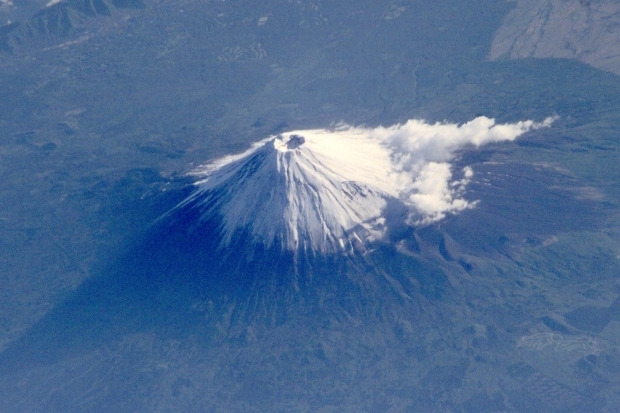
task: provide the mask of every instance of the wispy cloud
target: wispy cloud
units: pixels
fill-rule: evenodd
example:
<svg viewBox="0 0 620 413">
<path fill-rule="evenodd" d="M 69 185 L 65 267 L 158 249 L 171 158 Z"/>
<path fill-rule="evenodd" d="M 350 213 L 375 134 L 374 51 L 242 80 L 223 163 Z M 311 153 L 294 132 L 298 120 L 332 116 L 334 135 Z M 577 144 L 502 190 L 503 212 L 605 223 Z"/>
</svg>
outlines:
<svg viewBox="0 0 620 413">
<path fill-rule="evenodd" d="M 394 172 L 399 174 L 405 183 L 399 190 L 400 197 L 412 208 L 410 222 L 414 224 L 428 223 L 444 218 L 446 213 L 459 211 L 474 206 L 476 202 L 466 201 L 462 196 L 466 186 L 473 175 L 473 171 L 469 166 L 459 172 L 460 178 L 455 179 L 451 162 L 458 151 L 469 147 L 473 149 L 488 143 L 506 141 L 511 141 L 528 131 L 550 126 L 555 119 L 550 117 L 541 122 L 535 122 L 530 120 L 504 124 L 497 124 L 495 120 L 482 116 L 464 124 L 438 123 L 431 124 L 421 120 L 410 120 L 403 124 L 367 130 L 368 136 L 378 140 L 381 144 L 389 149 Z"/>
</svg>

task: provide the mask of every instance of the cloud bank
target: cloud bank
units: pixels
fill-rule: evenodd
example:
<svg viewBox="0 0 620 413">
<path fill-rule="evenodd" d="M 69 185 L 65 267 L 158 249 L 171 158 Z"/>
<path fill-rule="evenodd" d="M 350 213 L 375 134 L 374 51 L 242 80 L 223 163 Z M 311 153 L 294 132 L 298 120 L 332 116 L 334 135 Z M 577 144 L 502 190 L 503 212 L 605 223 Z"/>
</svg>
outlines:
<svg viewBox="0 0 620 413">
<path fill-rule="evenodd" d="M 474 206 L 478 201 L 468 201 L 462 197 L 466 187 L 474 173 L 470 166 L 456 173 L 460 179 L 455 179 L 451 162 L 458 151 L 470 147 L 474 149 L 488 143 L 510 141 L 529 131 L 550 126 L 556 118 L 550 117 L 541 122 L 535 122 L 530 120 L 498 125 L 493 119 L 482 116 L 464 124 L 437 123 L 431 124 L 421 120 L 410 120 L 403 124 L 364 130 L 368 137 L 387 149 L 390 154 L 393 173 L 398 174 L 402 184 L 398 189 L 399 196 L 411 209 L 410 224 L 425 224 L 443 219 L 447 213 L 460 211 Z"/>
</svg>

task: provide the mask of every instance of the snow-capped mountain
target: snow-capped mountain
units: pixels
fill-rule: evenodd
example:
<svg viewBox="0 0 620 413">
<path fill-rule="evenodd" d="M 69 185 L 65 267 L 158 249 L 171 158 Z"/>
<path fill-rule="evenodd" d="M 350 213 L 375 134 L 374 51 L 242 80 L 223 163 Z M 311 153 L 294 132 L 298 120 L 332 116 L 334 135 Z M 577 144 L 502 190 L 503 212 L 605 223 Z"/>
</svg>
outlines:
<svg viewBox="0 0 620 413">
<path fill-rule="evenodd" d="M 198 226 L 217 228 L 216 234 L 210 234 L 220 247 L 226 247 L 240 240 L 284 250 L 328 253 L 340 251 L 363 251 L 372 242 L 385 237 L 389 229 L 402 224 L 423 225 L 443 219 L 445 215 L 473 207 L 477 203 L 462 198 L 464 191 L 474 172 L 469 166 L 454 174 L 451 162 L 456 152 L 466 146 L 476 147 L 489 142 L 512 140 L 531 129 L 549 126 L 554 118 L 549 118 L 542 122 L 524 121 L 511 124 L 496 124 L 492 118 L 480 117 L 464 124 L 431 124 L 418 120 L 410 120 L 404 124 L 371 129 L 343 126 L 335 130 L 319 129 L 289 132 L 260 141 L 244 153 L 216 160 L 197 172 L 196 191 L 179 206 L 198 211 Z"/>
<path fill-rule="evenodd" d="M 286 133 L 260 142 L 243 154 L 224 159 L 208 166 L 204 178 L 197 183 L 198 190 L 183 204 L 200 208 L 202 221 L 217 217 L 221 219 L 221 244 L 226 245 L 246 230 L 253 242 L 262 243 L 268 248 L 277 245 L 289 250 L 311 250 L 317 252 L 349 251 L 363 248 L 367 243 L 382 237 L 386 229 L 386 210 L 390 202 L 398 205 L 397 176 L 391 174 L 389 151 L 378 146 L 370 140 L 351 138 L 337 139 L 322 130 Z"/>
</svg>

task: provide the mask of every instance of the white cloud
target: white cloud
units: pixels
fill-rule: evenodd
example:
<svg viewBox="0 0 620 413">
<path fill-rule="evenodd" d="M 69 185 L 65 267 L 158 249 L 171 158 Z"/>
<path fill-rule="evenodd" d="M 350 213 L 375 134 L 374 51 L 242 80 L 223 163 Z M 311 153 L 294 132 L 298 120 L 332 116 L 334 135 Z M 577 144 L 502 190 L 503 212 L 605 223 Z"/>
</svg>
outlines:
<svg viewBox="0 0 620 413">
<path fill-rule="evenodd" d="M 407 201 L 415 206 L 417 210 L 423 213 L 423 217 L 416 220 L 417 223 L 423 223 L 436 221 L 444 218 L 447 212 L 453 212 L 468 208 L 473 205 L 463 199 L 457 197 L 458 188 L 462 190 L 464 185 L 453 185 L 449 183 L 452 178 L 451 166 L 447 163 L 430 162 L 423 165 L 420 169 L 417 176 L 408 192 L 409 194 Z"/>
<path fill-rule="evenodd" d="M 543 127 L 549 127 L 555 119 L 550 117 L 539 123 L 530 120 L 504 124 L 496 124 L 495 120 L 482 116 L 464 124 L 438 123 L 431 124 L 421 120 L 412 119 L 403 124 L 365 130 L 368 137 L 376 140 L 390 151 L 393 173 L 398 174 L 401 185 L 398 191 L 400 198 L 411 207 L 410 224 L 425 224 L 443 219 L 447 213 L 454 212 L 473 207 L 478 201 L 470 202 L 462 197 L 465 188 L 473 176 L 472 167 L 467 167 L 463 170 L 461 179 L 454 179 L 450 162 L 454 159 L 456 152 L 468 147 L 475 148 L 488 143 L 514 140 L 525 132 Z"/>
<path fill-rule="evenodd" d="M 405 124 L 392 126 L 387 128 L 381 127 L 369 131 L 370 135 L 377 138 L 393 149 L 396 164 L 404 170 L 415 170 L 421 163 L 432 162 L 443 162 L 452 159 L 454 152 L 468 145 L 477 147 L 487 143 L 513 140 L 520 135 L 529 130 L 551 125 L 554 119 L 549 118 L 539 124 L 532 121 L 522 121 L 511 124 L 496 124 L 495 120 L 482 116 L 462 125 L 443 123 L 429 124 L 422 120 L 409 120 Z"/>
</svg>

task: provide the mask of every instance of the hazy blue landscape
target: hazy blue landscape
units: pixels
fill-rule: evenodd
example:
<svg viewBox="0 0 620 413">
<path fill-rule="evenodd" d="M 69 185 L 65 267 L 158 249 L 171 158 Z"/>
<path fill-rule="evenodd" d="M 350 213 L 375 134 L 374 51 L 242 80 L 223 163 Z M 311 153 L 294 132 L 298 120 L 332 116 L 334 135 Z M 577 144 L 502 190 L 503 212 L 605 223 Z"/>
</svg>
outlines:
<svg viewBox="0 0 620 413">
<path fill-rule="evenodd" d="M 620 410 L 620 79 L 618 6 L 607 0 L 440 1 L 428 4 L 413 0 L 338 2 L 324 0 L 214 1 L 79 0 L 39 1 L 0 0 L 0 271 L 0 410 L 8 412 L 194 411 L 449 412 L 612 412 Z M 449 189 L 471 205 L 420 225 L 399 217 L 386 238 L 352 254 L 297 253 L 254 243 L 242 227 L 222 250 L 220 216 L 202 221 L 197 208 L 175 208 L 194 191 L 192 171 L 215 159 L 247 150 L 251 144 L 277 134 L 306 129 L 336 129 L 343 124 L 371 130 L 416 120 L 462 125 L 482 115 L 506 124 L 555 118 L 551 126 L 529 129 L 514 140 L 458 147 L 450 157 L 452 171 L 473 171 L 464 190 Z"/>
</svg>

